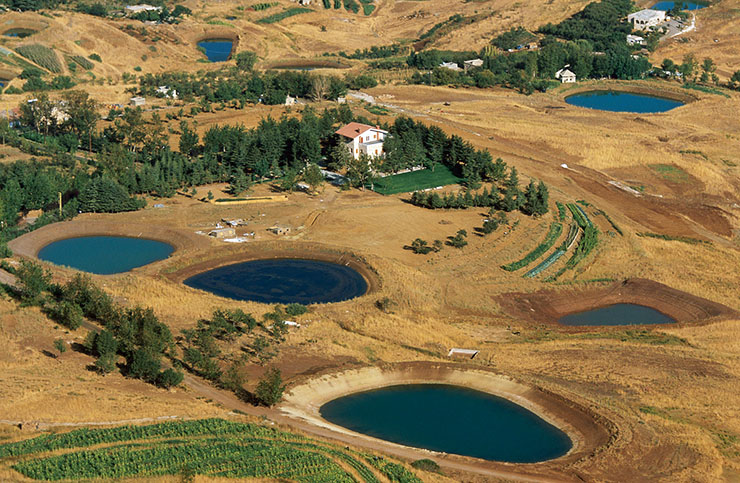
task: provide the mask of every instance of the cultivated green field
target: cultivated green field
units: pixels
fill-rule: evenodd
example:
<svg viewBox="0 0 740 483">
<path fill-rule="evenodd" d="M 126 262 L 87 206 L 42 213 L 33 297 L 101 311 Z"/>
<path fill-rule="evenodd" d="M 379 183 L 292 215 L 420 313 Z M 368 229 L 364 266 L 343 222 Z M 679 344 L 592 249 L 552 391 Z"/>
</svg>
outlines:
<svg viewBox="0 0 740 483">
<path fill-rule="evenodd" d="M 102 429 L 81 429 L 64 433 L 43 435 L 32 439 L 0 445 L 0 466 L 9 466 L 26 477 L 38 480 L 113 479 L 170 475 L 201 475 L 238 478 L 258 477 L 310 482 L 379 482 L 378 474 L 398 483 L 416 483 L 422 481 L 402 465 L 381 457 L 354 451 L 260 425 L 233 422 L 221 419 L 170 422 L 144 426 L 126 426 Z"/>
<path fill-rule="evenodd" d="M 457 176 L 447 167 L 443 165 L 435 165 L 434 170 L 429 169 L 390 176 L 376 180 L 373 185 L 373 190 L 381 194 L 386 195 L 415 191 L 460 183 L 463 180 Z"/>
</svg>

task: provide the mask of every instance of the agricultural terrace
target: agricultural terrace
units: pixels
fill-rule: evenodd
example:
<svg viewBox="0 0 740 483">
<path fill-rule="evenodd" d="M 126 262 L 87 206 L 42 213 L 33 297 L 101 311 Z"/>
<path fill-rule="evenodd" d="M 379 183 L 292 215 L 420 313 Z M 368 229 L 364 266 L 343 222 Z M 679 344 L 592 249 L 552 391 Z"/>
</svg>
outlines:
<svg viewBox="0 0 740 483">
<path fill-rule="evenodd" d="M 311 482 L 361 482 L 374 483 L 387 480 L 403 483 L 413 483 L 422 481 L 403 465 L 385 458 L 344 448 L 269 427 L 217 419 L 206 419 L 163 423 L 146 426 L 127 426 L 102 429 L 84 429 L 44 435 L 31 439 L 0 445 L 0 466 L 9 466 L 23 475 L 34 480 L 54 480 L 147 478 L 171 475 L 191 479 L 196 475 L 233 478 L 264 478 Z"/>
</svg>

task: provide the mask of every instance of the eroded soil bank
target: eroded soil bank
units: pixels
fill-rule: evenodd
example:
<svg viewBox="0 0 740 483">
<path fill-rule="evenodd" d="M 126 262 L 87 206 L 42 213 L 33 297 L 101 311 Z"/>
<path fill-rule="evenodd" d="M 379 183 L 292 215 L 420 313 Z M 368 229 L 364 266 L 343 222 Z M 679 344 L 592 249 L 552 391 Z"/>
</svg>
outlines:
<svg viewBox="0 0 740 483">
<path fill-rule="evenodd" d="M 653 308 L 675 319 L 677 323 L 701 323 L 720 318 L 737 317 L 737 311 L 723 305 L 670 287 L 648 279 L 635 278 L 613 283 L 606 286 L 592 288 L 565 290 L 547 290 L 530 293 L 513 293 L 503 294 L 496 297 L 503 309 L 518 320 L 533 323 L 541 323 L 558 324 L 558 320 L 565 315 L 620 303 L 628 303 L 642 305 Z"/>
</svg>

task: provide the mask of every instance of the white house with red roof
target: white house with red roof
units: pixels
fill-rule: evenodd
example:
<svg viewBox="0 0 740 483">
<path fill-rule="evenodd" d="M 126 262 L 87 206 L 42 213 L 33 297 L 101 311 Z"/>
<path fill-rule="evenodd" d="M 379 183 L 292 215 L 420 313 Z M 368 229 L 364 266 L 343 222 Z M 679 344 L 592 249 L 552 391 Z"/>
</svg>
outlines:
<svg viewBox="0 0 740 483">
<path fill-rule="evenodd" d="M 388 132 L 379 128 L 378 126 L 372 126 L 355 122 L 351 122 L 335 132 L 345 138 L 345 144 L 355 159 L 359 159 L 361 152 L 370 157 L 380 157 L 383 153 L 383 142 L 388 134 Z"/>
</svg>

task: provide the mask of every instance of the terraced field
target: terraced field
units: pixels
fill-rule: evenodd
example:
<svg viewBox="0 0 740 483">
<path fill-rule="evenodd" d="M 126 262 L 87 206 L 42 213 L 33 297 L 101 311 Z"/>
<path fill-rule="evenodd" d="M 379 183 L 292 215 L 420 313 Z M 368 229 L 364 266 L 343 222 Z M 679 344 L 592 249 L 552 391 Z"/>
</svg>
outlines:
<svg viewBox="0 0 740 483">
<path fill-rule="evenodd" d="M 144 426 L 126 426 L 102 429 L 81 429 L 70 432 L 44 435 L 21 441 L 0 445 L 0 467 L 7 466 L 26 477 L 38 480 L 111 479 L 173 475 L 199 475 L 240 478 L 257 477 L 316 482 L 370 482 L 390 481 L 414 483 L 422 481 L 402 465 L 384 458 L 341 448 L 298 435 L 254 424 L 233 422 L 221 419 L 170 422 Z"/>
</svg>

